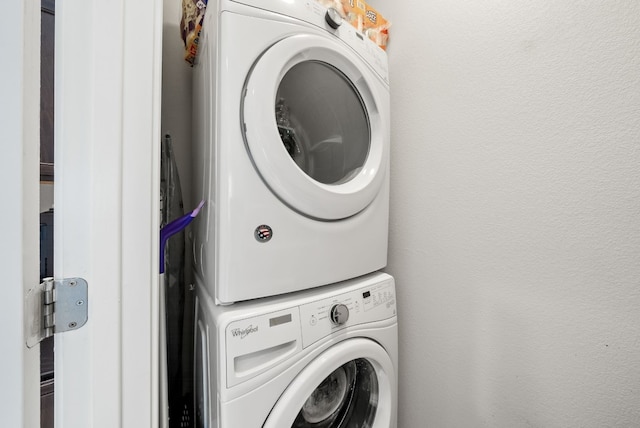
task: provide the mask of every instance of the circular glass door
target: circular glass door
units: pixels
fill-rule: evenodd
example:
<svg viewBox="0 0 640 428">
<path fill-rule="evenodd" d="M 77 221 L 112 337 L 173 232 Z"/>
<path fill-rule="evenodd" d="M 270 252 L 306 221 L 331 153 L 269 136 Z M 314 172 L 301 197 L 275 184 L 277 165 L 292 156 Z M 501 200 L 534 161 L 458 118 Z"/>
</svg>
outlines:
<svg viewBox="0 0 640 428">
<path fill-rule="evenodd" d="M 365 359 L 360 358 L 343 364 L 323 380 L 309 396 L 303 405 L 291 428 L 318 428 L 341 427 L 372 427 L 378 405 L 378 382 L 374 367 Z"/>
<path fill-rule="evenodd" d="M 367 158 L 370 145 L 370 129 L 366 109 L 356 88 L 339 70 L 327 63 L 316 61 L 306 61 L 297 64 L 287 71 L 280 84 L 276 93 L 275 116 L 278 129 L 284 148 L 298 167 L 311 178 L 323 184 L 336 185 L 350 180 L 361 170 Z"/>
<path fill-rule="evenodd" d="M 304 370 L 287 389 L 277 402 L 264 425 L 264 428 L 346 428 L 350 427 L 367 428 L 388 428 L 395 417 L 395 397 L 396 393 L 395 376 L 392 363 L 384 350 L 370 339 L 352 339 L 334 346 L 308 365 Z"/>
<path fill-rule="evenodd" d="M 256 62 L 246 81 L 241 110 L 245 141 L 252 160 L 263 181 L 278 198 L 293 209 L 310 217 L 325 220 L 337 220 L 355 215 L 371 203 L 378 193 L 385 177 L 388 158 L 388 117 L 381 117 L 381 107 L 388 105 L 388 91 L 368 67 L 352 52 L 335 40 L 310 34 L 300 34 L 283 39 L 271 46 Z"/>
</svg>

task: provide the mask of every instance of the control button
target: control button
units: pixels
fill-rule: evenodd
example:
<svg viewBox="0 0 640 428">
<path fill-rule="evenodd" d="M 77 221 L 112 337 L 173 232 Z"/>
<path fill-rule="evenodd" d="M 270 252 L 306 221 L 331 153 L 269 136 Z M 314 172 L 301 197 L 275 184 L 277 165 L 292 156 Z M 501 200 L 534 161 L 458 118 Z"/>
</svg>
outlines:
<svg viewBox="0 0 640 428">
<path fill-rule="evenodd" d="M 309 321 L 311 326 L 315 326 L 317 323 L 317 319 L 315 315 L 313 315 L 310 317 L 310 321 Z"/>
<path fill-rule="evenodd" d="M 334 8 L 328 8 L 328 9 L 325 15 L 325 19 L 327 23 L 331 28 L 336 29 L 342 24 L 343 20 L 343 19 L 339 12 Z"/>
<path fill-rule="evenodd" d="M 343 324 L 347 322 L 349 318 L 349 310 L 347 306 L 343 304 L 337 304 L 332 307 L 330 314 L 330 317 L 333 323 L 339 325 Z"/>
</svg>

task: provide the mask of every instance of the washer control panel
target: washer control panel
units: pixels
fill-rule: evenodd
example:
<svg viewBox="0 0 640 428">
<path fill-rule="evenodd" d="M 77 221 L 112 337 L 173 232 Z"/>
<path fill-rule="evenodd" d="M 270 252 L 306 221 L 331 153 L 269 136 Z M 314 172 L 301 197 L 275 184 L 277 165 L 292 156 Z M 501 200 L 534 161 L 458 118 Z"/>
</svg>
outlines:
<svg viewBox="0 0 640 428">
<path fill-rule="evenodd" d="M 389 319 L 396 316 L 396 301 L 394 283 L 391 281 L 376 284 L 339 295 L 305 304 L 300 306 L 300 319 L 302 330 L 303 347 L 306 347 L 323 338 L 351 326 Z"/>
</svg>

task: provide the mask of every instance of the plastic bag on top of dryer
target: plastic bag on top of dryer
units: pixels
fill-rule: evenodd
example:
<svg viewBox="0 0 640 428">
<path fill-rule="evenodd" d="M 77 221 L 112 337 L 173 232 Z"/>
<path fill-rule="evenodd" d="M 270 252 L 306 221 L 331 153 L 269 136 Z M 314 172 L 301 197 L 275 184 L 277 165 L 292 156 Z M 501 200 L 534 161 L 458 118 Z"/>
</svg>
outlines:
<svg viewBox="0 0 640 428">
<path fill-rule="evenodd" d="M 375 9 L 369 5 L 363 0 L 315 0 L 327 8 L 332 7 L 336 9 L 342 16 L 347 21 L 353 26 L 383 49 L 386 49 L 389 37 L 388 30 L 392 23 L 387 20 Z"/>
<path fill-rule="evenodd" d="M 180 25 L 181 36 L 185 47 L 185 60 L 193 66 L 197 53 L 200 34 L 208 0 L 182 0 L 182 15 Z"/>
</svg>

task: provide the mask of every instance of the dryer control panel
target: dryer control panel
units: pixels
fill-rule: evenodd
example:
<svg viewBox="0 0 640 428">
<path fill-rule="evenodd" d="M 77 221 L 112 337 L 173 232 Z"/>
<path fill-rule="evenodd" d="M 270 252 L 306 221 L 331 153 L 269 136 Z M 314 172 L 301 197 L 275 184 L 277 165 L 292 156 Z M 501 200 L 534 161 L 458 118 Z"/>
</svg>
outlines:
<svg viewBox="0 0 640 428">
<path fill-rule="evenodd" d="M 325 337 L 352 326 L 375 322 L 392 318 L 396 315 L 396 300 L 394 284 L 390 281 L 375 284 L 370 286 L 306 304 L 300 306 L 300 318 L 302 333 L 302 340 L 304 348 Z"/>
<path fill-rule="evenodd" d="M 331 20 L 327 20 L 328 8 L 314 0 L 291 1 L 273 0 L 231 0 L 234 2 L 260 9 L 277 13 L 290 18 L 305 22 L 321 29 L 327 30 L 348 45 L 364 59 L 387 84 L 389 83 L 388 61 L 386 52 L 379 47 L 350 24 L 342 25 L 330 24 Z"/>
</svg>

